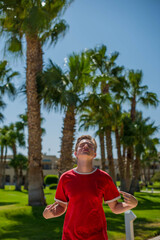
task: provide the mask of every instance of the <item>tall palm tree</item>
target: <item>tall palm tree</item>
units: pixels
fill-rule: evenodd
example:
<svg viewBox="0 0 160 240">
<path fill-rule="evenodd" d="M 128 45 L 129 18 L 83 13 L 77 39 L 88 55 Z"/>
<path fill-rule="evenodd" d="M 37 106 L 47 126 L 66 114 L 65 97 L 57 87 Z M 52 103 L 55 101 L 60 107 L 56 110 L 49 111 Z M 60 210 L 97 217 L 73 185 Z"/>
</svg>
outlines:
<svg viewBox="0 0 160 240">
<path fill-rule="evenodd" d="M 131 108 L 130 113 L 131 111 L 131 117 L 132 121 L 134 121 L 136 116 L 136 107 L 138 103 L 140 103 L 144 106 L 146 107 L 151 106 L 157 107 L 159 101 L 156 94 L 152 92 L 148 92 L 148 86 L 146 85 L 142 85 L 142 78 L 143 76 L 142 71 L 138 70 L 137 71 L 131 70 L 128 73 L 127 77 L 129 85 L 129 94 L 128 98 L 131 104 Z"/>
<path fill-rule="evenodd" d="M 105 170 L 105 166 L 104 149 L 104 138 L 100 138 L 103 137 L 105 133 L 106 138 L 106 142 L 108 139 L 107 147 L 109 163 L 109 170 L 110 174 L 114 181 L 116 181 L 115 176 L 114 161 L 110 161 L 113 160 L 112 150 L 110 154 L 109 147 L 111 146 L 112 148 L 112 139 L 107 135 L 109 126 L 111 126 L 111 117 L 112 113 L 111 108 L 112 100 L 111 96 L 107 93 L 108 94 L 104 94 L 92 93 L 93 94 L 88 94 L 82 105 L 86 107 L 85 111 L 82 114 L 80 118 L 80 122 L 82 123 L 80 127 L 84 127 L 86 130 L 90 127 L 98 127 L 98 130 L 96 131 L 96 135 L 99 135 L 101 145 L 101 154 L 102 166 L 103 170 Z"/>
<path fill-rule="evenodd" d="M 26 62 L 27 60 L 26 75 L 27 103 L 28 109 L 27 108 L 28 120 L 28 129 L 29 133 L 28 136 L 29 153 L 28 151 L 29 159 L 29 205 L 46 205 L 42 186 L 43 184 L 43 178 L 41 160 L 41 138 L 40 115 L 40 100 L 38 96 L 37 89 L 36 78 L 38 73 L 42 72 L 43 63 L 42 54 L 43 56 L 42 45 L 49 41 L 54 44 L 57 42 L 60 36 L 64 36 L 68 27 L 65 21 L 60 19 L 60 17 L 68 7 L 72 1 L 68 0 L 48 1 L 50 0 L 42 1 L 37 0 L 35 1 L 5 1 L 1 1 L 0 9 L 3 14 L 0 20 L 1 31 L 9 33 L 9 39 L 7 42 L 9 50 L 13 52 L 22 51 L 22 38 L 25 37 L 27 45 Z"/>
<path fill-rule="evenodd" d="M 128 97 L 127 97 L 130 102 L 131 105 L 130 114 L 132 122 L 134 122 L 136 117 L 136 110 L 137 104 L 141 103 L 142 105 L 146 107 L 151 106 L 157 107 L 158 103 L 159 102 L 156 94 L 152 92 L 148 92 L 148 86 L 146 85 L 142 85 L 142 78 L 143 76 L 142 71 L 136 70 L 138 71 L 130 70 L 127 74 L 126 79 L 127 77 L 128 83 Z M 129 167 L 131 165 L 133 168 L 134 160 L 134 149 L 133 145 L 127 147 L 127 163 Z M 129 170 L 125 173 L 129 174 Z"/>
<path fill-rule="evenodd" d="M 97 94 L 91 93 L 93 94 L 87 94 L 86 98 L 85 99 L 81 105 L 81 111 L 79 119 L 79 123 L 80 125 L 79 130 L 84 129 L 86 132 L 90 128 L 94 130 L 97 129 L 94 135 L 99 137 L 100 144 L 101 158 L 101 160 L 102 170 L 106 171 L 106 166 L 105 147 L 105 143 L 104 136 L 105 132 L 104 123 L 104 117 L 101 105 L 103 105 L 104 101 L 104 96 L 102 96 L 102 103 L 101 100 L 101 94 Z"/>
<path fill-rule="evenodd" d="M 88 50 L 87 55 L 89 56 L 91 64 L 91 68 L 93 72 L 93 80 L 94 84 L 91 84 L 95 87 L 99 86 L 101 93 L 106 94 L 111 94 L 110 90 L 111 90 L 113 83 L 117 82 L 117 78 L 118 72 L 122 72 L 123 68 L 124 67 L 118 67 L 115 62 L 120 54 L 117 52 L 112 53 L 111 56 L 107 56 L 106 51 L 107 53 L 107 47 L 104 45 L 92 49 Z M 113 157 L 112 142 L 112 132 L 111 121 L 108 121 L 108 127 L 107 125 L 105 129 L 106 129 L 105 133 L 106 141 L 107 157 L 108 159 L 110 172 L 115 182 L 116 180 Z"/>
<path fill-rule="evenodd" d="M 125 173 L 126 185 L 126 191 L 129 191 L 131 180 L 131 170 L 132 172 L 131 165 L 130 152 L 128 151 L 129 147 L 134 146 L 135 137 L 135 133 L 134 122 L 133 124 L 132 120 L 130 116 L 130 113 L 126 112 L 125 111 L 122 115 L 122 119 L 121 138 L 123 146 L 124 151 L 123 153 L 124 157 L 123 158 L 125 162 L 125 169 L 126 175 Z M 127 156 L 126 153 L 126 149 L 127 151 Z"/>
<path fill-rule="evenodd" d="M 42 91 L 42 95 L 40 94 L 44 101 L 44 105 L 50 109 L 54 107 L 59 108 L 64 110 L 65 114 L 63 125 L 61 143 L 61 150 L 59 166 L 59 175 L 68 170 L 72 168 L 74 163 L 72 157 L 73 149 L 74 137 L 76 122 L 76 116 L 78 109 L 79 104 L 82 100 L 85 88 L 89 78 L 89 62 L 84 53 L 79 54 L 74 53 L 68 57 L 67 69 L 64 71 L 59 67 L 50 61 L 48 68 L 44 73 L 41 80 L 41 84 L 39 84 L 39 91 Z"/>
<path fill-rule="evenodd" d="M 148 147 L 155 150 L 155 146 L 153 143 L 156 139 L 153 140 L 152 138 L 153 134 L 157 131 L 157 127 L 153 125 L 155 124 L 154 123 L 148 124 L 148 122 L 149 118 L 144 119 L 143 120 L 142 115 L 140 112 L 136 118 L 134 128 L 135 126 L 135 158 L 133 168 L 133 175 L 129 192 L 133 195 L 135 191 L 139 190 L 139 185 L 138 183 L 140 175 L 140 169 L 142 153 L 145 151 L 145 147 Z"/>
</svg>

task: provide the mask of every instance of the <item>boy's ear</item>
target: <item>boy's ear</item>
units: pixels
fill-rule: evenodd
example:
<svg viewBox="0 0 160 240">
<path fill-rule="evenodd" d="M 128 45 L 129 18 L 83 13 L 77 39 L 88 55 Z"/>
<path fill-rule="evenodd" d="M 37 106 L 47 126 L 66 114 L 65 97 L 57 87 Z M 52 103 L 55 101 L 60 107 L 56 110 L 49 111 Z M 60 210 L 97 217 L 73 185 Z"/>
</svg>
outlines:
<svg viewBox="0 0 160 240">
<path fill-rule="evenodd" d="M 74 154 L 77 158 L 77 152 L 75 150 Z"/>
</svg>

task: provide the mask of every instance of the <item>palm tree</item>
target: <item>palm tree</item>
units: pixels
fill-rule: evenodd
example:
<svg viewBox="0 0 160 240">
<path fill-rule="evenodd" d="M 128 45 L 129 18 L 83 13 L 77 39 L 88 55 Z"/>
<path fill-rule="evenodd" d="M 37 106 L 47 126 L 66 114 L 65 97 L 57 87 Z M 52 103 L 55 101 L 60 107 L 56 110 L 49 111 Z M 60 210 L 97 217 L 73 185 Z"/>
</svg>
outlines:
<svg viewBox="0 0 160 240">
<path fill-rule="evenodd" d="M 136 107 L 138 103 L 140 103 L 144 106 L 149 107 L 147 106 L 152 106 L 156 107 L 158 105 L 158 101 L 159 102 L 156 94 L 152 92 L 148 92 L 148 86 L 146 85 L 142 86 L 142 75 L 143 77 L 142 71 L 136 70 L 138 71 L 130 70 L 127 75 L 128 84 L 128 97 L 127 97 L 130 102 L 131 106 L 130 114 L 132 122 L 134 122 L 136 117 Z M 127 148 L 127 162 L 128 166 L 132 165 L 133 168 L 134 160 L 134 148 L 132 144 Z M 129 174 L 128 170 L 127 173 L 128 174 Z"/>
<path fill-rule="evenodd" d="M 27 1 L 19 1 L 17 2 L 4 0 L 6 1 L 1 1 L 0 9 L 3 14 L 0 20 L 1 30 L 6 33 L 9 33 L 9 39 L 7 42 L 9 50 L 13 52 L 22 51 L 22 39 L 24 35 L 25 37 L 27 45 L 27 57 L 26 78 L 27 100 L 28 129 L 29 133 L 28 142 L 29 148 L 28 156 L 29 154 L 29 205 L 46 205 L 42 186 L 43 184 L 43 179 L 41 161 L 41 138 L 40 115 L 40 101 L 37 90 L 36 78 L 38 73 L 42 72 L 43 63 L 42 54 L 43 56 L 42 46 L 50 40 L 54 44 L 57 42 L 60 36 L 64 36 L 68 27 L 65 21 L 60 19 L 60 17 L 68 7 L 72 1 L 68 0 L 60 1 L 33 1 L 35 2 Z"/>
<path fill-rule="evenodd" d="M 157 106 L 159 102 L 156 94 L 152 92 L 148 92 L 148 87 L 147 85 L 143 85 L 142 87 L 142 78 L 143 76 L 142 71 L 138 70 L 137 71 L 131 70 L 128 73 L 128 77 L 127 75 L 129 86 L 129 94 L 128 98 L 131 104 L 131 117 L 132 121 L 134 121 L 136 116 L 136 107 L 138 103 L 140 103 L 144 106 L 146 107 L 151 106 L 157 107 Z"/>
<path fill-rule="evenodd" d="M 104 133 L 105 135 L 104 120 L 104 113 L 102 110 L 102 106 L 104 106 L 104 95 L 91 93 L 93 94 L 87 94 L 87 95 L 80 107 L 81 108 L 80 112 L 79 123 L 80 125 L 79 130 L 83 129 L 86 131 L 90 130 L 88 129 L 90 128 L 94 130 L 97 128 L 96 133 L 95 131 L 95 136 L 99 136 L 100 146 L 101 156 L 101 160 L 102 170 L 106 171 L 106 165 L 105 148 Z M 108 103 L 105 105 L 108 106 Z"/>
<path fill-rule="evenodd" d="M 8 138 L 7 134 L 8 130 L 8 126 L 2 126 L 4 127 L 0 129 L 0 143 L 1 151 L 0 166 L 0 188 L 4 188 L 5 184 L 5 177 L 6 161 L 7 154 L 8 142 Z"/>
<path fill-rule="evenodd" d="M 150 118 L 143 119 L 141 113 L 139 114 L 137 114 L 134 127 L 135 127 L 135 158 L 133 168 L 133 175 L 129 192 L 132 194 L 134 194 L 134 192 L 139 190 L 139 186 L 138 182 L 140 175 L 140 164 L 141 164 L 140 160 L 142 156 L 142 153 L 145 152 L 145 147 L 147 147 L 153 150 L 154 149 L 155 151 L 155 146 L 153 143 L 156 139 L 152 140 L 152 135 L 157 131 L 157 127 L 154 126 L 154 123 L 148 124 L 147 123 L 149 119 Z M 159 143 L 158 141 L 157 145 Z"/>
<path fill-rule="evenodd" d="M 0 61 L 0 108 L 3 109 L 4 109 L 6 105 L 3 101 L 2 96 L 6 94 L 7 94 L 8 97 L 13 99 L 14 98 L 16 94 L 16 90 L 14 84 L 12 82 L 14 78 L 15 77 L 19 75 L 19 73 L 17 72 L 13 72 L 12 69 L 7 66 L 8 65 L 7 61 Z M 0 113 L 0 121 L 3 121 L 4 117 L 2 113 Z"/>
<path fill-rule="evenodd" d="M 16 122 L 15 124 L 11 123 L 8 128 L 8 134 L 7 132 L 8 140 L 8 146 L 12 149 L 13 153 L 13 159 L 16 159 L 17 154 L 17 146 L 21 147 L 25 147 L 25 141 L 24 128 L 24 124 L 21 122 Z M 15 171 L 16 190 L 20 190 L 19 184 L 19 180 L 17 172 Z M 14 160 L 16 161 L 18 160 Z M 16 171 L 16 168 L 15 169 Z"/>
<path fill-rule="evenodd" d="M 74 137 L 76 122 L 75 118 L 77 113 L 78 107 L 82 99 L 85 88 L 89 78 L 89 62 L 84 53 L 78 54 L 80 55 L 74 53 L 69 56 L 66 71 L 64 71 L 59 67 L 50 61 L 50 63 L 47 69 L 42 76 L 39 86 L 39 92 L 43 91 L 40 94 L 44 101 L 44 105 L 49 109 L 55 108 L 56 109 L 60 108 L 64 110 L 65 114 L 63 125 L 61 143 L 61 150 L 59 166 L 59 176 L 64 172 L 72 168 L 74 163 L 72 158 Z"/>
<path fill-rule="evenodd" d="M 108 155 L 109 167 L 109 171 L 111 176 L 114 181 L 115 182 L 116 182 L 114 165 L 112 151 L 112 140 L 110 134 L 108 137 L 108 129 L 111 125 L 112 123 L 111 118 L 112 120 L 112 113 L 111 108 L 112 100 L 111 96 L 107 93 L 108 94 L 104 94 L 92 93 L 93 94 L 88 94 L 82 105 L 82 110 L 84 105 L 86 108 L 84 109 L 82 114 L 80 118 L 80 122 L 82 123 L 80 127 L 86 129 L 86 131 L 89 127 L 98 127 L 98 130 L 96 131 L 96 135 L 99 135 L 100 140 L 101 152 L 102 167 L 104 171 L 106 169 L 105 165 L 104 146 L 104 134 L 106 137 L 106 142 L 108 139 L 107 147 Z M 110 153 L 110 148 L 108 147 L 111 147 L 111 151 Z"/>
<path fill-rule="evenodd" d="M 151 164 L 153 167 L 153 176 L 155 173 L 155 166 L 156 162 L 159 162 L 158 152 L 156 146 L 158 143 L 159 145 L 159 139 L 155 138 L 152 138 L 154 139 L 150 139 L 152 140 L 152 144 L 149 145 L 151 146 L 145 146 L 145 150 L 142 154 L 141 164 L 143 171 L 143 173 L 141 172 L 144 176 L 144 179 L 145 185 L 150 183 L 150 174 Z M 146 170 L 148 169 L 148 174 L 147 174 Z"/>
<path fill-rule="evenodd" d="M 22 154 L 17 154 L 17 155 L 13 157 L 13 160 L 12 158 L 10 162 L 10 166 L 12 166 L 13 167 L 15 171 L 16 185 L 16 186 L 15 190 L 20 191 L 21 191 L 22 181 L 23 181 L 22 177 L 23 179 L 23 175 L 22 171 L 23 169 L 27 169 L 27 165 L 28 159 Z"/>
<path fill-rule="evenodd" d="M 93 72 L 93 82 L 92 86 L 97 88 L 100 83 L 100 87 L 101 93 L 106 94 L 111 94 L 110 91 L 115 83 L 121 80 L 117 78 L 118 74 L 122 72 L 123 71 L 123 67 L 121 67 L 117 66 L 115 62 L 120 54 L 117 52 L 112 53 L 110 57 L 106 55 L 107 49 L 108 48 L 104 45 L 92 49 L 88 50 L 87 55 L 89 56 L 91 64 L 91 68 Z M 106 129 L 105 134 L 106 139 L 107 157 L 108 159 L 110 172 L 114 181 L 116 181 L 114 165 L 113 157 L 112 144 L 112 137 L 111 133 L 112 133 L 111 121 L 108 121 L 109 125 L 104 128 Z"/>
</svg>

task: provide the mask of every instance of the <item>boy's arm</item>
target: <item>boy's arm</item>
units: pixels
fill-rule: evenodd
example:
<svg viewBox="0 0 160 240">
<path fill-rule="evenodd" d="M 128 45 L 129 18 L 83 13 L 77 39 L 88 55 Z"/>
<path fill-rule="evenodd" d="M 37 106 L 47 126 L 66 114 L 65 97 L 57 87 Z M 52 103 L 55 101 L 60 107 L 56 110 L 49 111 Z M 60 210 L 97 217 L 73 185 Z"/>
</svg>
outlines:
<svg viewBox="0 0 160 240">
<path fill-rule="evenodd" d="M 119 202 L 115 201 L 108 203 L 109 206 L 112 212 L 116 214 L 119 214 L 131 209 L 137 206 L 138 202 L 136 198 L 132 195 L 128 193 L 121 191 L 119 192 L 123 195 L 124 199 L 124 202 Z"/>
<path fill-rule="evenodd" d="M 67 204 L 64 204 L 60 202 L 56 202 L 53 204 L 49 205 L 44 209 L 43 213 L 43 217 L 47 219 L 62 216 L 60 215 L 64 214 L 67 208 Z"/>
</svg>

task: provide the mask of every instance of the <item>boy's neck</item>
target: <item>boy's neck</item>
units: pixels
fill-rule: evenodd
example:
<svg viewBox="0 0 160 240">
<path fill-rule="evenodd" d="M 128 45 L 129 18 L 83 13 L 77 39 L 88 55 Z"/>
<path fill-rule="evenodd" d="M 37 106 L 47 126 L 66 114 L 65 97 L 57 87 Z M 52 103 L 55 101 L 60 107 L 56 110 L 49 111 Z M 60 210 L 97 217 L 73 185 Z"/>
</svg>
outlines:
<svg viewBox="0 0 160 240">
<path fill-rule="evenodd" d="M 78 160 L 77 166 L 76 170 L 81 173 L 88 173 L 93 171 L 94 169 L 92 165 L 92 160 L 90 161 L 80 161 Z"/>
</svg>

